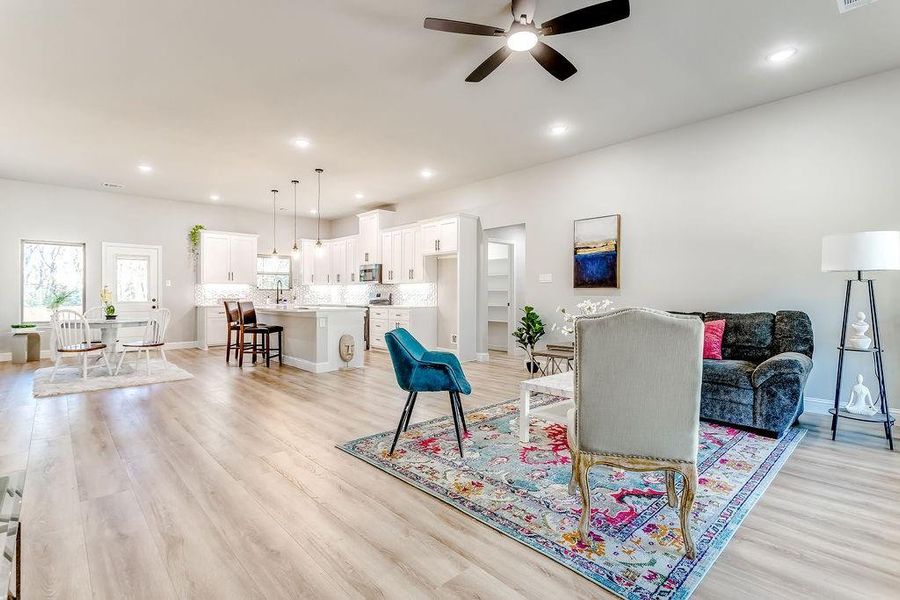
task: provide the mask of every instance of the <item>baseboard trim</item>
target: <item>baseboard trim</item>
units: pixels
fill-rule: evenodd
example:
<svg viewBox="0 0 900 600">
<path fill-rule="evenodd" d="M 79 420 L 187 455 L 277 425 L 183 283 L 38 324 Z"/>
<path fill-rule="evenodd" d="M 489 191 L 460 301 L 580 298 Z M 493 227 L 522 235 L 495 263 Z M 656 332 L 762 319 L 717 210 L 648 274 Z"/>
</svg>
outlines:
<svg viewBox="0 0 900 600">
<path fill-rule="evenodd" d="M 828 409 L 833 407 L 834 403 L 833 400 L 828 400 L 819 398 L 805 397 L 804 400 L 804 412 L 801 414 L 828 414 Z"/>
<path fill-rule="evenodd" d="M 480 353 L 476 353 L 476 361 L 479 362 L 485 363 L 490 361 L 490 358 L 489 353 L 485 352 L 478 352 Z"/>
<path fill-rule="evenodd" d="M 180 349 L 193 349 L 199 347 L 199 343 L 195 340 L 195 341 L 166 342 L 165 347 L 167 349 L 179 350 Z"/>
</svg>

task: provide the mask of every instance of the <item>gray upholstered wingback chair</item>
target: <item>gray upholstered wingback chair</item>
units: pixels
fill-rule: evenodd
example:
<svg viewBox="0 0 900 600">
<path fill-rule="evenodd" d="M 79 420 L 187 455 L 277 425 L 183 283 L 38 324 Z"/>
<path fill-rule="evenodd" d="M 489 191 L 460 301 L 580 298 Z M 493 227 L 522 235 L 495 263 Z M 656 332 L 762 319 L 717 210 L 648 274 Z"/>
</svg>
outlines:
<svg viewBox="0 0 900 600">
<path fill-rule="evenodd" d="M 636 471 L 665 471 L 668 503 L 673 508 L 678 502 L 675 477 L 679 472 L 683 479 L 680 509 L 680 520 L 686 555 L 693 560 L 696 551 L 690 534 L 689 517 L 696 489 L 700 399 L 702 375 L 703 325 L 699 319 L 642 308 L 626 308 L 595 316 L 579 318 L 575 326 L 575 407 L 569 411 L 569 445 L 572 456 L 572 475 L 570 493 L 578 484 L 583 507 L 579 528 L 582 538 L 587 542 L 590 526 L 590 508 L 589 469 L 597 465 Z"/>
</svg>

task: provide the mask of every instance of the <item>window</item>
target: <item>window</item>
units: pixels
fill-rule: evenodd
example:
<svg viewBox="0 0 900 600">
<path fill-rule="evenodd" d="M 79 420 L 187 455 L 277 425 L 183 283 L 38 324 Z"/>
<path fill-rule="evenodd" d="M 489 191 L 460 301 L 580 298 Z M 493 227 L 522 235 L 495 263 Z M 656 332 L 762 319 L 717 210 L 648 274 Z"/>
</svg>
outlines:
<svg viewBox="0 0 900 600">
<path fill-rule="evenodd" d="M 22 322 L 46 322 L 50 320 L 51 305 L 84 312 L 85 275 L 84 270 L 84 244 L 73 243 L 28 241 L 22 240 L 22 261 Z"/>
<path fill-rule="evenodd" d="M 275 290 L 279 281 L 282 289 L 291 289 L 291 260 L 290 256 L 275 255 L 258 255 L 257 260 L 257 288 L 261 290 Z"/>
<path fill-rule="evenodd" d="M 116 256 L 116 302 L 147 302 L 149 298 L 149 281 L 150 261 L 148 257 L 136 256 Z"/>
</svg>

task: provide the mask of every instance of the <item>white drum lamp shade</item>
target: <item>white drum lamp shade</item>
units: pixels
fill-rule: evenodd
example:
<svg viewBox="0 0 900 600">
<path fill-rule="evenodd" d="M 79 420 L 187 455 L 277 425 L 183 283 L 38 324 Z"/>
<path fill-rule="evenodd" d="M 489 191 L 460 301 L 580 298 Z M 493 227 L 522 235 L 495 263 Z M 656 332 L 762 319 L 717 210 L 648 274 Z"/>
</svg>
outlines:
<svg viewBox="0 0 900 600">
<path fill-rule="evenodd" d="M 847 271 L 871 271 L 900 270 L 900 231 L 869 231 L 846 234 L 837 234 L 824 236 L 822 242 L 822 264 L 821 268 L 823 272 Z"/>
</svg>

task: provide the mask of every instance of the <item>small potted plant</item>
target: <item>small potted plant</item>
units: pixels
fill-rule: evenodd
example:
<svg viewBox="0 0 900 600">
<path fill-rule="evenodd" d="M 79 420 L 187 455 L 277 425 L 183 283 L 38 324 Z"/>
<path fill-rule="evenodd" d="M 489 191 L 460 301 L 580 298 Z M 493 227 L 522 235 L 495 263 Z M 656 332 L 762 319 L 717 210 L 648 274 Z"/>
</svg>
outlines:
<svg viewBox="0 0 900 600">
<path fill-rule="evenodd" d="M 12 324 L 11 327 L 13 334 L 20 334 L 29 333 L 37 331 L 37 325 L 34 323 L 18 323 L 16 324 Z"/>
<path fill-rule="evenodd" d="M 104 286 L 100 293 L 100 299 L 104 309 L 106 320 L 116 320 L 116 311 L 115 306 L 111 304 L 112 297 L 111 292 L 107 286 Z"/>
<path fill-rule="evenodd" d="M 512 334 L 518 346 L 527 352 L 528 358 L 525 364 L 527 370 L 532 374 L 539 372 L 539 366 L 535 361 L 533 356 L 534 348 L 537 343 L 545 334 L 545 327 L 541 318 L 532 306 L 525 306 L 522 310 L 524 314 L 521 319 L 518 327 Z"/>
</svg>

